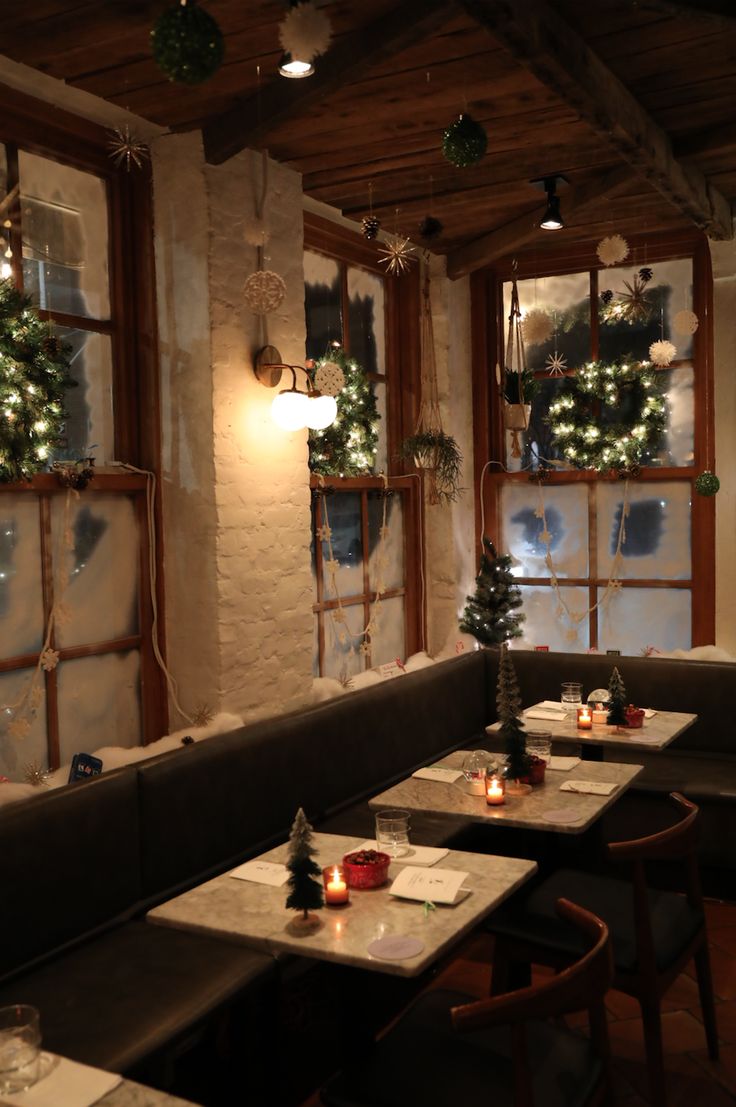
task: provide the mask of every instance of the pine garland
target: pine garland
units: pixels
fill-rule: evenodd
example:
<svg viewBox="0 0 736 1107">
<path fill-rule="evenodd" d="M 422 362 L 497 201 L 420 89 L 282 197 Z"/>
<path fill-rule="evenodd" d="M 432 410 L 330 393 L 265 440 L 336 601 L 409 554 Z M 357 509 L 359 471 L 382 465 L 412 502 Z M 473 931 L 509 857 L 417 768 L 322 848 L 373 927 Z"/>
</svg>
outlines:
<svg viewBox="0 0 736 1107">
<path fill-rule="evenodd" d="M 522 635 L 521 624 L 525 619 L 525 615 L 517 610 L 522 606 L 521 593 L 510 571 L 511 559 L 509 555 L 499 555 L 491 541 L 484 535 L 483 542 L 486 552 L 482 555 L 474 596 L 466 596 L 467 604 L 459 625 L 461 630 L 472 635 L 483 645 L 496 645 Z"/>
<path fill-rule="evenodd" d="M 31 478 L 33 474 L 47 467 L 50 453 L 61 442 L 66 414 L 63 408 L 65 391 L 76 384 L 69 372 L 71 348 L 50 333 L 48 323 L 42 321 L 32 306 L 31 299 L 19 292 L 10 279 L 0 282 L 0 482 L 5 483 Z"/>
<path fill-rule="evenodd" d="M 342 368 L 345 378 L 344 387 L 337 396 L 337 415 L 332 425 L 324 430 L 311 431 L 309 437 L 309 465 L 311 470 L 322 475 L 357 476 L 373 471 L 377 452 L 379 415 L 373 386 L 356 360 L 348 357 L 342 351 L 330 350 L 328 355 L 316 362 L 314 372 L 325 362 L 335 362 Z"/>
</svg>

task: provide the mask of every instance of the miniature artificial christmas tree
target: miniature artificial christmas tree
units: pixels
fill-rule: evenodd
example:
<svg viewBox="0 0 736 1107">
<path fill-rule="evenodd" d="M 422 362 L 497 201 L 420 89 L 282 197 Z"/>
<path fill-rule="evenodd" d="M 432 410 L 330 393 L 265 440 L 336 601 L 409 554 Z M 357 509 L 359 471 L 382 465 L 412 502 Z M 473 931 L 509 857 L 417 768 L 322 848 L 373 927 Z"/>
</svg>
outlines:
<svg viewBox="0 0 736 1107">
<path fill-rule="evenodd" d="M 497 711 L 500 724 L 499 734 L 503 742 L 506 756 L 506 777 L 511 781 L 518 781 L 529 773 L 529 758 L 526 752 L 526 735 L 520 718 L 521 710 L 521 698 L 516 673 L 507 647 L 504 643 L 501 647 L 497 684 Z M 506 791 L 526 791 L 528 787 L 522 785 L 516 789 L 512 787 Z"/>
<path fill-rule="evenodd" d="M 607 720 L 608 724 L 618 727 L 628 727 L 628 722 L 625 711 L 626 705 L 626 690 L 618 669 L 614 667 L 610 680 L 608 689 L 609 695 L 609 707 Z"/>
<path fill-rule="evenodd" d="M 511 556 L 498 554 L 492 542 L 484 536 L 482 541 L 487 552 L 482 555 L 480 567 L 476 582 L 476 596 L 467 596 L 467 604 L 460 625 L 461 630 L 472 635 L 483 645 L 496 645 L 521 636 L 520 625 L 526 617 L 516 610 L 523 605 L 520 590 L 515 584 L 510 570 Z"/>
<path fill-rule="evenodd" d="M 286 901 L 286 907 L 302 911 L 301 924 L 310 924 L 309 909 L 323 907 L 323 890 L 322 883 L 313 877 L 321 875 L 321 868 L 311 859 L 316 852 L 311 843 L 312 828 L 301 807 L 297 813 L 291 829 L 289 841 L 289 854 L 286 866 L 290 873 L 288 880 L 290 891 Z"/>
</svg>

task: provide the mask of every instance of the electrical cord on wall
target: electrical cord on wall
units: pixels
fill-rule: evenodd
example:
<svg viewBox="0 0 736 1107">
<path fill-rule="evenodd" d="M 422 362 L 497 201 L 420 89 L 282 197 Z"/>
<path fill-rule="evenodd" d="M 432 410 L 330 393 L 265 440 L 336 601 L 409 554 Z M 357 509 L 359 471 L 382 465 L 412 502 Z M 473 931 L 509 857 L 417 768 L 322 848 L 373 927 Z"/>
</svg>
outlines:
<svg viewBox="0 0 736 1107">
<path fill-rule="evenodd" d="M 421 627 L 421 649 L 426 652 L 426 633 L 425 629 L 426 623 L 426 599 L 424 565 L 425 538 L 424 527 L 423 487 L 420 475 L 415 473 L 404 474 L 419 481 L 419 494 L 418 498 L 419 504 L 420 544 L 419 558 L 420 580 L 420 609 L 422 614 Z"/>
</svg>

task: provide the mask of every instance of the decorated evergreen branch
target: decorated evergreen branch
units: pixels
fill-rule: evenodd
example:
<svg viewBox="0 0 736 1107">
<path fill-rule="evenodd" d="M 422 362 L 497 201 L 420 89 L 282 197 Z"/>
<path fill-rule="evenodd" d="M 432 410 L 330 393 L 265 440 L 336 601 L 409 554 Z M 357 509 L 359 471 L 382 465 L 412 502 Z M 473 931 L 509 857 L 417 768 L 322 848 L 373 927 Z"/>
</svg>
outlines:
<svg viewBox="0 0 736 1107">
<path fill-rule="evenodd" d="M 526 751 L 526 735 L 520 718 L 522 706 L 518 683 L 512 660 L 507 647 L 504 643 L 501 647 L 497 684 L 497 712 L 500 725 L 499 734 L 504 744 L 504 751 L 506 755 L 506 776 L 511 780 L 518 780 L 529 773 L 529 758 Z"/>
<path fill-rule="evenodd" d="M 299 808 L 292 826 L 289 841 L 289 854 L 286 866 L 290 873 L 288 883 L 290 890 L 286 902 L 286 907 L 302 911 L 302 919 L 307 921 L 309 911 L 324 906 L 322 881 L 313 878 L 321 876 L 321 870 L 312 858 L 316 852 L 311 843 L 312 828 L 305 815 L 303 809 Z"/>
<path fill-rule="evenodd" d="M 665 402 L 660 393 L 657 375 L 649 363 L 627 359 L 610 364 L 591 362 L 581 367 L 574 377 L 566 378 L 556 399 L 550 404 L 548 419 L 553 439 L 567 461 L 576 468 L 591 468 L 599 471 L 636 466 L 647 448 L 657 441 L 664 428 L 666 416 Z M 616 422 L 605 422 L 601 417 L 607 410 L 615 414 Z M 625 403 L 631 414 L 620 416 Z"/>
<path fill-rule="evenodd" d="M 326 429 L 311 431 L 309 435 L 309 465 L 311 470 L 324 475 L 357 476 L 373 471 L 377 451 L 379 415 L 373 386 L 358 363 L 340 350 L 331 350 L 328 355 L 315 363 L 315 376 L 322 365 L 328 362 L 338 364 L 342 369 L 346 380 L 342 389 L 336 396 L 337 414 L 334 422 Z"/>
<path fill-rule="evenodd" d="M 451 502 L 457 500 L 462 490 L 459 484 L 462 467 L 462 455 L 454 437 L 441 430 L 423 430 L 405 439 L 402 445 L 402 456 L 413 459 L 417 467 L 428 473 L 432 485 L 429 498 L 429 503 Z"/>
<path fill-rule="evenodd" d="M 627 700 L 627 695 L 624 683 L 617 668 L 614 667 L 608 687 L 609 697 L 609 707 L 607 719 L 608 724 L 620 727 L 628 727 L 628 722 L 625 711 Z"/>
<path fill-rule="evenodd" d="M 76 384 L 69 371 L 71 349 L 50 332 L 48 323 L 40 319 L 31 305 L 31 300 L 18 291 L 10 279 L 0 282 L 0 483 L 27 479 L 46 467 L 53 448 L 60 443 L 64 427 L 65 416 L 63 401 L 66 390 Z"/>
<path fill-rule="evenodd" d="M 461 630 L 472 635 L 483 645 L 495 645 L 522 635 L 520 627 L 526 616 L 517 610 L 522 606 L 521 593 L 510 571 L 511 556 L 498 554 L 492 542 L 484 535 L 483 542 L 486 552 L 482 555 L 474 596 L 466 596 L 467 603 L 460 625 Z"/>
</svg>

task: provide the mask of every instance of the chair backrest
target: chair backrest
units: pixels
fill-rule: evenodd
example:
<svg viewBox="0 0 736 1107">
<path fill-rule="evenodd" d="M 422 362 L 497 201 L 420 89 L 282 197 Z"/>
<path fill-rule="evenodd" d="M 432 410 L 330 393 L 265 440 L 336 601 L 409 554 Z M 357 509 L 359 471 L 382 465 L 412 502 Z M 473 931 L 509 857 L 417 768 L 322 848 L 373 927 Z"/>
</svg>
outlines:
<svg viewBox="0 0 736 1107">
<path fill-rule="evenodd" d="M 507 1024 L 512 1028 L 515 1099 L 515 1107 L 533 1107 L 531 1074 L 526 1055 L 526 1023 L 530 1020 L 540 1020 L 584 1010 L 588 1010 L 592 1045 L 601 1060 L 604 1079 L 609 1055 L 609 1043 L 604 998 L 613 981 L 613 962 L 608 928 L 600 918 L 566 899 L 559 899 L 556 904 L 557 914 L 585 933 L 592 945 L 583 957 L 547 982 L 454 1008 L 452 1012 L 453 1025 L 459 1032 Z"/>
</svg>

